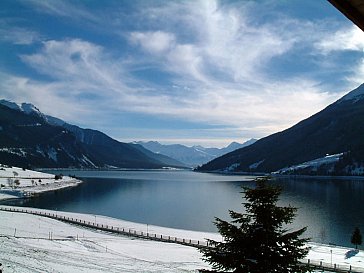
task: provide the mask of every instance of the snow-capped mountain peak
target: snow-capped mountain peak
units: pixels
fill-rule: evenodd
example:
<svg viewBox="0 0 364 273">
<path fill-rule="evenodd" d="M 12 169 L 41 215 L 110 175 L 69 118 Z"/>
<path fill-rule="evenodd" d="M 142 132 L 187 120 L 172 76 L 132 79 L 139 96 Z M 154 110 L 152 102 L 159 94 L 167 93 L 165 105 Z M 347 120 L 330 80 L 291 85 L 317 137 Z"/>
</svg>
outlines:
<svg viewBox="0 0 364 273">
<path fill-rule="evenodd" d="M 5 100 L 3 99 L 1 99 L 0 102 L 1 105 L 5 106 L 14 110 L 21 111 L 21 105 L 18 104 L 14 102 Z"/>
<path fill-rule="evenodd" d="M 351 100 L 359 101 L 358 100 L 364 99 L 364 83 L 358 87 L 350 92 L 339 100 L 339 102 Z"/>
<path fill-rule="evenodd" d="M 38 115 L 43 115 L 37 107 L 30 103 L 22 103 L 20 107 L 22 111 L 26 113 L 27 114 L 34 114 L 34 113 Z"/>
<path fill-rule="evenodd" d="M 44 121 L 50 123 L 48 120 L 48 119 L 37 107 L 30 103 L 17 103 L 15 102 L 2 99 L 0 101 L 0 105 L 2 105 L 12 109 L 18 111 L 22 112 L 28 115 L 33 115 L 41 117 Z"/>
</svg>

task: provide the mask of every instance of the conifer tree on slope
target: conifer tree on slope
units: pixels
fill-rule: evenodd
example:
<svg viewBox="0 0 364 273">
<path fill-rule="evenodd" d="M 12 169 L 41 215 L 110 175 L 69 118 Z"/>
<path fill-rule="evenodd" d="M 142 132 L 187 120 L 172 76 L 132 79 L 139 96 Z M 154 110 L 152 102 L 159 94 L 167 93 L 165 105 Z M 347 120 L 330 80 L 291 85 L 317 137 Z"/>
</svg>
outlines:
<svg viewBox="0 0 364 273">
<path fill-rule="evenodd" d="M 356 249 L 358 249 L 358 245 L 361 245 L 362 243 L 362 236 L 359 228 L 357 227 L 356 227 L 352 235 L 351 239 L 351 243 L 355 245 L 356 247 Z"/>
<path fill-rule="evenodd" d="M 239 273 L 292 273 L 309 272 L 309 269 L 299 264 L 298 260 L 303 258 L 308 254 L 308 249 L 304 244 L 309 240 L 300 238 L 306 229 L 304 228 L 291 232 L 282 225 L 292 223 L 297 209 L 292 207 L 280 207 L 276 204 L 279 196 L 282 190 L 280 187 L 269 185 L 268 178 L 261 178 L 256 180 L 256 188 L 252 189 L 244 187 L 244 192 L 247 202 L 243 204 L 247 213 L 240 213 L 233 211 L 229 211 L 230 215 L 233 220 L 231 223 L 217 218 L 215 224 L 225 241 L 219 242 L 210 239 L 208 244 L 214 247 L 201 249 L 204 259 L 212 265 L 214 270 L 227 270 Z"/>
</svg>

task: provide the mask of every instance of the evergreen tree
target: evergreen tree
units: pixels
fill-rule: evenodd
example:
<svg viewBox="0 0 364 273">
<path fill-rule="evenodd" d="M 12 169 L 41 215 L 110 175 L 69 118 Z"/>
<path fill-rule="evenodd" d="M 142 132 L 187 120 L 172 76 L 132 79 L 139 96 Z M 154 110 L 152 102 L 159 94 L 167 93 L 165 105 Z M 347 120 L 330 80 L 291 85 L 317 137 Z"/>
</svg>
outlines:
<svg viewBox="0 0 364 273">
<path fill-rule="evenodd" d="M 222 243 L 213 240 L 209 240 L 210 247 L 201 249 L 204 259 L 212 265 L 214 270 L 227 270 L 239 273 L 292 273 L 309 272 L 309 269 L 299 264 L 299 260 L 305 257 L 308 252 L 308 248 L 304 244 L 309 240 L 300 238 L 306 229 L 304 228 L 291 232 L 283 225 L 291 223 L 295 215 L 297 209 L 292 207 L 280 207 L 276 204 L 282 188 L 268 184 L 268 178 L 261 178 L 256 180 L 256 188 L 253 189 L 245 187 L 243 188 L 245 197 L 247 202 L 243 204 L 247 213 L 241 213 L 229 210 L 229 213 L 232 219 L 232 223 L 216 218 L 215 224 L 224 239 Z"/>
<path fill-rule="evenodd" d="M 357 250 L 357 248 L 359 247 L 357 246 L 362 244 L 362 236 L 359 228 L 357 227 L 356 227 L 352 235 L 351 239 L 351 243 L 355 245 Z"/>
</svg>

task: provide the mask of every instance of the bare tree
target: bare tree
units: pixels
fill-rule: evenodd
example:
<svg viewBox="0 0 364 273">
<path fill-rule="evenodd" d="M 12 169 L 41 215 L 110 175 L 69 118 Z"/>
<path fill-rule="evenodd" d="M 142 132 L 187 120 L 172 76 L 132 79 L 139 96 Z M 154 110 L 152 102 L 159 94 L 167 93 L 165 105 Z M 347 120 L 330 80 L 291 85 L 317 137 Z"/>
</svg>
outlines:
<svg viewBox="0 0 364 273">
<path fill-rule="evenodd" d="M 14 187 L 14 182 L 12 178 L 8 178 L 7 181 L 9 186 L 12 188 Z"/>
</svg>

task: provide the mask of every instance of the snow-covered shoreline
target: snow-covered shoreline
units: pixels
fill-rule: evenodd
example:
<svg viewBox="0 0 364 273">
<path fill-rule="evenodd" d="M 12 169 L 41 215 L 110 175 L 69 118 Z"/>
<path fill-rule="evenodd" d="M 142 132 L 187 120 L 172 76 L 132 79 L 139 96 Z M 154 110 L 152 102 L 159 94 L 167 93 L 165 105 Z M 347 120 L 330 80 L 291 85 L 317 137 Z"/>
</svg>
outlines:
<svg viewBox="0 0 364 273">
<path fill-rule="evenodd" d="M 79 184 L 83 181 L 71 177 L 51 174 L 29 170 L 15 167 L 0 166 L 0 200 L 29 197 L 45 192 L 60 190 L 60 189 L 77 186 Z"/>
<path fill-rule="evenodd" d="M 155 272 L 197 272 L 197 269 L 210 269 L 209 265 L 202 260 L 202 256 L 196 248 L 177 244 L 153 241 L 118 235 L 67 223 L 41 216 L 15 212 L 8 212 L 0 211 L 0 243 L 2 247 L 0 254 L 0 262 L 4 264 L 5 272 Z M 175 229 L 130 222 L 103 216 L 28 208 L 32 210 L 52 213 L 89 221 L 123 227 L 134 230 L 200 240 L 208 238 L 221 241 L 221 236 L 216 233 L 201 232 Z M 306 259 L 325 264 L 336 264 L 338 268 L 349 268 L 350 265 L 357 268 L 363 268 L 358 272 L 364 272 L 364 251 L 355 251 L 351 248 L 326 245 L 311 242 L 309 245 L 311 249 Z"/>
</svg>

